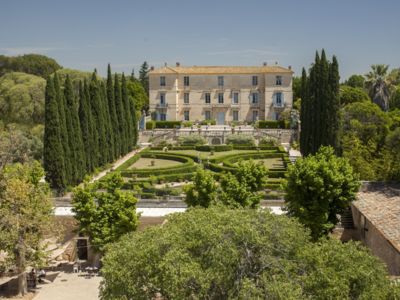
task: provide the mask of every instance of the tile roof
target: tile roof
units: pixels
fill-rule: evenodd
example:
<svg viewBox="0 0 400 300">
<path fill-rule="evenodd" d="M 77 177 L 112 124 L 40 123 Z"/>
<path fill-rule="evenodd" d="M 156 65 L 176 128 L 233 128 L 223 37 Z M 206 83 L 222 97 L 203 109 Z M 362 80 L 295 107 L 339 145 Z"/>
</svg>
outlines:
<svg viewBox="0 0 400 300">
<path fill-rule="evenodd" d="M 357 200 L 353 202 L 353 205 L 375 226 L 390 243 L 400 252 L 400 186 L 378 185 L 374 185 L 363 189 L 357 194 Z"/>
<path fill-rule="evenodd" d="M 290 69 L 275 65 L 276 66 L 193 66 L 183 67 L 185 66 L 174 67 L 166 66 L 150 71 L 150 74 L 200 74 L 204 75 L 211 74 L 246 74 L 269 73 L 292 73 L 294 72 Z"/>
</svg>

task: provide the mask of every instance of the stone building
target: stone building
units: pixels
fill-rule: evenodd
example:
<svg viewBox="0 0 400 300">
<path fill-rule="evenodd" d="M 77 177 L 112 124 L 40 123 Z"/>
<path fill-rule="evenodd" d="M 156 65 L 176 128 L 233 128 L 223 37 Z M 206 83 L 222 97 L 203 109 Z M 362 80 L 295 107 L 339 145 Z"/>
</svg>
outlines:
<svg viewBox="0 0 400 300">
<path fill-rule="evenodd" d="M 219 124 L 228 124 L 233 121 L 242 122 L 253 122 L 259 120 L 277 120 L 283 111 L 292 107 L 292 72 L 291 67 L 285 68 L 276 65 L 250 66 L 199 66 L 185 67 L 177 63 L 175 67 L 166 66 L 156 69 L 152 68 L 149 74 L 149 83 L 150 109 L 156 120 L 179 121 L 193 121 L 214 120 Z"/>
<path fill-rule="evenodd" d="M 371 251 L 375 255 L 379 257 L 387 266 L 390 275 L 400 276 L 400 186 L 377 184 L 365 184 L 357 196 L 357 200 L 352 203 L 352 212 L 355 230 L 357 239 L 361 240 Z"/>
</svg>

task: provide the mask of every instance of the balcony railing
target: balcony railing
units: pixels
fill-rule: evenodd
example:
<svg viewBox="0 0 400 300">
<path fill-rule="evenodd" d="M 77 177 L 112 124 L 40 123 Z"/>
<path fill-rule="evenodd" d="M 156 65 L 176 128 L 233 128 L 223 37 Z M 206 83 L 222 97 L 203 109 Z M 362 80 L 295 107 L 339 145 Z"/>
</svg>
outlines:
<svg viewBox="0 0 400 300">
<path fill-rule="evenodd" d="M 157 105 L 156 103 L 156 108 L 168 108 L 168 103 L 158 103 Z"/>
<path fill-rule="evenodd" d="M 282 102 L 273 102 L 273 107 L 276 108 L 285 108 L 285 104 Z"/>
</svg>

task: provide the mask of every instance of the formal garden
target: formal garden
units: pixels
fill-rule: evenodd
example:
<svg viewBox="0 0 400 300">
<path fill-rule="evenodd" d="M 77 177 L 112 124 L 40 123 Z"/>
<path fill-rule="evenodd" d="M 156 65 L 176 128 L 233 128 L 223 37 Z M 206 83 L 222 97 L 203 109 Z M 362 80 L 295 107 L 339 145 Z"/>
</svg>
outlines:
<svg viewBox="0 0 400 300">
<path fill-rule="evenodd" d="M 204 139 L 198 135 L 182 136 L 176 141 L 163 141 L 157 145 L 146 148 L 113 171 L 120 172 L 124 180 L 124 189 L 135 191 L 136 196 L 141 199 L 163 199 L 173 197 L 179 197 L 183 195 L 183 186 L 191 181 L 197 169 L 202 168 L 210 170 L 217 181 L 223 172 L 235 173 L 240 161 L 252 160 L 259 164 L 263 164 L 268 170 L 268 178 L 265 185 L 265 199 L 278 199 L 283 197 L 282 187 L 289 158 L 287 153 L 282 146 L 278 146 L 276 141 L 269 138 L 265 138 L 259 141 L 258 146 L 252 136 L 236 135 L 228 136 L 224 145 L 208 145 Z"/>
</svg>

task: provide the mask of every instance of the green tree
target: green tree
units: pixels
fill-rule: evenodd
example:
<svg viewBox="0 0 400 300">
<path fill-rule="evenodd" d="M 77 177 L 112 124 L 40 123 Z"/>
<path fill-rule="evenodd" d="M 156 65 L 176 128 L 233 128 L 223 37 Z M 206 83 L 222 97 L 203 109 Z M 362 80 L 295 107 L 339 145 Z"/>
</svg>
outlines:
<svg viewBox="0 0 400 300">
<path fill-rule="evenodd" d="M 36 75 L 45 78 L 47 78 L 49 75 L 62 68 L 54 59 L 47 57 L 43 55 L 35 54 L 26 54 L 21 56 L 11 57 L 0 55 L 0 77 L 6 73 L 11 72 L 21 72 Z"/>
<path fill-rule="evenodd" d="M 323 49 L 320 57 L 317 51 L 314 63 L 309 72 L 308 78 L 303 70 L 301 87 L 303 96 L 301 103 L 301 112 L 303 115 L 301 118 L 301 150 L 303 155 L 315 154 L 322 145 L 334 147 L 336 151 L 339 151 L 339 111 L 340 107 L 339 98 L 339 75 L 337 58 L 333 56 L 331 64 L 327 59 Z"/>
<path fill-rule="evenodd" d="M 73 91 L 72 82 L 67 74 L 66 78 L 64 91 L 64 95 L 66 102 L 66 112 L 67 124 L 69 147 L 72 155 L 71 155 L 72 183 L 75 184 L 81 182 L 86 172 L 85 165 L 86 164 L 85 159 L 86 155 L 85 154 L 80 125 L 78 108 L 76 98 Z"/>
<path fill-rule="evenodd" d="M 62 143 L 61 130 L 61 124 L 59 114 L 57 96 L 54 87 L 53 79 L 47 79 L 45 102 L 45 119 L 43 165 L 46 172 L 46 180 L 50 183 L 51 187 L 59 191 L 63 191 L 66 187 L 67 181 L 65 170 L 64 151 Z"/>
<path fill-rule="evenodd" d="M 358 102 L 366 102 L 371 101 L 367 93 L 361 88 L 355 88 L 350 86 L 344 85 L 343 84 L 340 88 L 340 104 L 343 106 L 351 103 Z"/>
<path fill-rule="evenodd" d="M 211 172 L 203 169 L 199 168 L 195 174 L 193 179 L 193 183 L 189 184 L 184 187 L 184 191 L 186 195 L 185 201 L 188 206 L 191 207 L 199 206 L 204 207 L 208 207 L 211 205 L 216 203 L 217 197 L 217 193 L 218 187 Z"/>
<path fill-rule="evenodd" d="M 293 218 L 273 215 L 264 210 L 243 209 L 231 210 L 219 207 L 205 209 L 196 208 L 184 213 L 171 215 L 163 226 L 153 227 L 147 230 L 128 234 L 107 249 L 103 262 L 102 274 L 104 279 L 100 288 L 101 298 L 105 300 L 140 299 L 282 299 L 394 299 L 398 292 L 387 277 L 385 268 L 378 258 L 371 255 L 366 248 L 352 242 L 344 244 L 334 240 L 323 240 L 317 243 L 310 243 L 308 231 Z"/>
<path fill-rule="evenodd" d="M 119 173 L 113 173 L 107 179 L 104 185 L 105 192 L 101 191 L 97 192 L 97 188 L 94 184 L 83 187 L 76 187 L 73 193 L 73 209 L 75 216 L 79 223 L 79 227 L 81 232 L 89 236 L 92 246 L 101 252 L 103 252 L 107 244 L 117 241 L 123 235 L 136 229 L 138 225 L 138 216 L 136 212 L 136 206 L 137 200 L 131 192 L 121 190 L 124 181 Z"/>
<path fill-rule="evenodd" d="M 400 85 L 399 85 L 395 87 L 390 99 L 390 109 L 400 109 Z"/>
<path fill-rule="evenodd" d="M 137 113 L 137 117 L 141 116 L 142 111 L 147 109 L 149 102 L 149 97 L 146 91 L 138 79 L 130 77 L 127 81 L 127 89 L 128 95 L 132 98 L 134 103 L 135 103 L 135 109 Z"/>
<path fill-rule="evenodd" d="M 146 61 L 141 65 L 139 72 L 139 80 L 145 90 L 147 95 L 149 95 L 149 77 L 148 75 L 149 71 L 149 67 Z M 148 105 L 147 108 L 148 110 Z"/>
<path fill-rule="evenodd" d="M 133 128 L 134 124 L 132 124 L 131 111 L 130 105 L 131 103 L 128 96 L 126 83 L 126 79 L 124 73 L 122 74 L 121 85 L 121 93 L 123 108 L 123 118 L 125 118 L 125 120 L 124 137 L 125 144 L 123 146 L 123 153 L 125 154 L 129 152 L 132 148 L 134 135 L 133 132 Z"/>
<path fill-rule="evenodd" d="M 345 85 L 355 88 L 358 88 L 363 89 L 365 85 L 365 79 L 363 75 L 353 74 L 355 75 L 351 75 L 345 82 Z"/>
<path fill-rule="evenodd" d="M 378 65 L 371 65 L 371 71 L 365 75 L 366 77 L 366 86 L 369 90 L 369 94 L 373 102 L 377 104 L 383 111 L 387 111 L 389 108 L 390 91 L 391 87 L 391 83 L 388 78 L 388 70 L 389 66 L 387 65 L 378 64 Z"/>
<path fill-rule="evenodd" d="M 303 159 L 298 159 L 294 165 L 289 166 L 288 170 L 287 183 L 285 187 L 286 194 L 285 199 L 287 205 L 288 215 L 298 218 L 301 223 L 311 230 L 311 235 L 315 240 L 331 231 L 338 222 L 337 215 L 342 213 L 348 207 L 354 199 L 359 187 L 358 176 L 354 173 L 348 159 L 336 157 L 332 147 L 323 147 L 313 156 L 309 156 Z"/>
<path fill-rule="evenodd" d="M 64 95 L 62 91 L 57 73 L 55 73 L 53 79 L 56 98 L 59 116 L 60 138 L 61 144 L 63 148 L 64 162 L 64 168 L 63 172 L 65 175 L 66 184 L 68 185 L 71 184 L 72 178 L 72 172 L 73 174 L 71 157 L 72 157 L 70 146 L 68 131 L 67 126 L 66 109 L 66 105 Z"/>
<path fill-rule="evenodd" d="M 107 92 L 108 108 L 110 117 L 111 127 L 111 136 L 108 138 L 113 140 L 113 147 L 111 153 L 113 159 L 116 159 L 118 157 L 119 149 L 119 125 L 116 110 L 113 81 L 112 77 L 110 64 L 108 65 L 107 78 Z"/>
<path fill-rule="evenodd" d="M 49 232 L 49 228 L 51 228 L 52 205 L 49 195 L 49 190 L 47 184 L 41 183 L 40 180 L 44 175 L 44 171 L 38 162 L 34 162 L 26 165 L 18 164 L 6 166 L 0 170 L 0 248 L 7 253 L 6 260 L 0 263 L 6 263 L 9 267 L 12 265 L 17 267 L 18 279 L 18 292 L 23 295 L 27 293 L 26 267 L 40 264 L 43 257 L 43 242 L 44 234 Z"/>
<path fill-rule="evenodd" d="M 42 78 L 32 75 L 21 73 L 12 72 L 0 77 L 0 119 L 7 123 L 19 123 L 29 125 L 39 123 L 44 124 L 44 105 L 46 81 Z"/>
<path fill-rule="evenodd" d="M 119 158 L 119 156 L 126 154 L 126 152 L 124 152 L 124 145 L 126 145 L 125 134 L 126 124 L 126 120 L 124 117 L 124 108 L 123 101 L 121 93 L 121 86 L 119 82 L 119 79 L 117 74 L 115 74 L 114 79 L 114 92 L 116 111 L 117 116 L 119 124 L 118 141 L 119 139 L 118 145 L 119 143 L 119 150 L 117 154 Z"/>
</svg>

